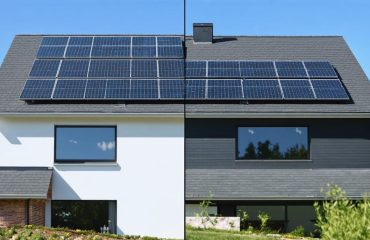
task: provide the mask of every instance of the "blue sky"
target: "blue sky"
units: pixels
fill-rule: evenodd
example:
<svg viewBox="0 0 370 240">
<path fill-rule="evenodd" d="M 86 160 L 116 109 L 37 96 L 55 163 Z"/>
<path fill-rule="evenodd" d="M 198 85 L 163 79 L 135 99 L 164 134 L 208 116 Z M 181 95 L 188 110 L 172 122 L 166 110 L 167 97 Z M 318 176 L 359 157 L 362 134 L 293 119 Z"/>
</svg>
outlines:
<svg viewBox="0 0 370 240">
<path fill-rule="evenodd" d="M 343 35 L 368 76 L 370 76 L 370 0 L 187 0 L 187 33 L 191 34 L 192 22 L 213 22 L 215 26 L 215 35 Z M 1 63 L 8 49 L 15 34 L 60 33 L 101 33 L 105 34 L 116 33 L 128 33 L 147 34 L 157 33 L 164 34 L 168 33 L 183 34 L 183 0 L 65 0 L 61 1 L 53 0 L 2 0 L 0 4 L 0 61 Z"/>
</svg>

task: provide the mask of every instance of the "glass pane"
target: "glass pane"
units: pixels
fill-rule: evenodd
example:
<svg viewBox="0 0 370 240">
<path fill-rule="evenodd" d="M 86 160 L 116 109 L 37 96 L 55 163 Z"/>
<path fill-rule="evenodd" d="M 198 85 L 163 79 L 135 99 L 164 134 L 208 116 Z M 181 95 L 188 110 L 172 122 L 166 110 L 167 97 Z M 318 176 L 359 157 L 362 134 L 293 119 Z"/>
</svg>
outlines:
<svg viewBox="0 0 370 240">
<path fill-rule="evenodd" d="M 56 127 L 56 161 L 114 161 L 116 158 L 116 135 L 114 127 Z"/>
<path fill-rule="evenodd" d="M 309 159 L 308 132 L 307 127 L 238 127 L 238 159 L 262 159 L 260 160 L 269 159 Z"/>
</svg>

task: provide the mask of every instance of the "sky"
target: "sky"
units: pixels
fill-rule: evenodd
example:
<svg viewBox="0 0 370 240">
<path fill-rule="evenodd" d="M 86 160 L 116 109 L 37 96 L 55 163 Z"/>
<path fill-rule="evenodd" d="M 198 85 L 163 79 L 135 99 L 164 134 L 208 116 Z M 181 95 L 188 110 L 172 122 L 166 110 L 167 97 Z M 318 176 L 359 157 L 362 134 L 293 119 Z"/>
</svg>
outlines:
<svg viewBox="0 0 370 240">
<path fill-rule="evenodd" d="M 192 22 L 214 22 L 214 35 L 339 35 L 343 36 L 354 53 L 366 73 L 370 77 L 370 0 L 186 0 L 186 34 L 192 34 Z M 180 34 L 184 33 L 183 10 L 183 0 L 31 0 L 0 0 L 0 62 L 2 62 L 14 36 L 18 34 L 129 34 Z"/>
</svg>

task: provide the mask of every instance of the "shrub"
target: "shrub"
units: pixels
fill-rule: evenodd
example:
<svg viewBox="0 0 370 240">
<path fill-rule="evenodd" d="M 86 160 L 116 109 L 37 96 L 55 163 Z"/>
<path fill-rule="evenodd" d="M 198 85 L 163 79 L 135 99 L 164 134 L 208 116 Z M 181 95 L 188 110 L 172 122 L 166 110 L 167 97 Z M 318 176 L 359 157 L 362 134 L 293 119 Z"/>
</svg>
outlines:
<svg viewBox="0 0 370 240">
<path fill-rule="evenodd" d="M 237 215 L 240 219 L 240 227 L 241 229 L 245 229 L 249 226 L 247 225 L 248 223 L 249 216 L 248 214 L 245 210 L 239 209 L 238 208 Z"/>
<path fill-rule="evenodd" d="M 291 233 L 290 231 L 290 235 L 294 236 L 295 237 L 304 237 L 305 235 L 305 231 L 303 226 L 297 226 Z"/>
<path fill-rule="evenodd" d="M 345 192 L 338 185 L 328 185 L 328 189 L 325 194 L 326 200 L 320 205 L 317 201 L 314 205 L 317 217 L 317 222 L 316 224 L 321 234 L 323 240 L 329 239 L 344 240 L 350 239 L 363 240 L 370 239 L 370 201 L 365 197 L 361 200 L 357 202 L 349 200 Z"/>
<path fill-rule="evenodd" d="M 261 222 L 261 230 L 266 230 L 267 228 L 267 224 L 270 219 L 271 219 L 269 215 L 268 214 L 264 212 L 260 212 L 258 216 L 258 217 Z"/>
</svg>

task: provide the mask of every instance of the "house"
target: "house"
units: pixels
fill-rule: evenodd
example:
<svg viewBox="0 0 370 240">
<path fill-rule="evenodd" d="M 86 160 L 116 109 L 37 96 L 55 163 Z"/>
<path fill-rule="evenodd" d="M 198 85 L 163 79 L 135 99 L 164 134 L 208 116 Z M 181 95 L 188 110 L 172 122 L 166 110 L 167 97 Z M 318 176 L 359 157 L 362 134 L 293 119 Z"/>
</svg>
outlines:
<svg viewBox="0 0 370 240">
<path fill-rule="evenodd" d="M 174 52 L 176 61 L 183 61 L 181 38 L 176 36 L 77 36 L 17 35 L 14 40 L 0 69 L 0 227 L 15 224 L 31 224 L 71 228 L 103 230 L 119 234 L 142 235 L 175 238 L 183 238 L 184 230 L 184 108 L 182 103 L 154 103 L 140 99 L 154 96 L 158 90 L 150 87 L 157 79 L 155 66 L 158 58 L 172 58 Z M 116 101 L 130 90 L 125 88 L 131 74 L 149 78 L 132 83 L 144 84 L 144 90 L 139 86 L 132 95 L 136 94 L 137 103 Z M 106 84 L 110 87 L 111 100 L 103 101 L 97 100 Z M 90 70 L 89 89 L 85 91 L 88 70 Z M 157 40 L 160 45 L 160 57 L 156 56 Z M 86 95 L 92 98 L 81 100 Z M 50 88 L 54 91 L 52 100 Z"/>
<path fill-rule="evenodd" d="M 238 210 L 247 211 L 253 224 L 260 212 L 268 212 L 274 227 L 290 230 L 299 224 L 311 231 L 315 217 L 312 207 L 313 201 L 324 199 L 320 189 L 330 182 L 342 186 L 351 198 L 358 199 L 370 187 L 370 142 L 369 138 L 370 96 L 370 83 L 341 36 L 295 37 L 213 36 L 213 24 L 194 24 L 194 36 L 158 35 L 17 35 L 0 69 L 0 226 L 15 224 L 43 224 L 48 226 L 103 230 L 115 233 L 177 238 L 184 237 L 184 216 L 191 216 L 199 212 L 199 202 L 210 198 L 214 204 L 208 210 L 212 215 L 235 216 Z"/>
<path fill-rule="evenodd" d="M 186 105 L 186 149 L 186 216 L 192 216 L 199 211 L 199 202 L 208 198 L 215 204 L 208 209 L 210 215 L 235 216 L 239 210 L 246 210 L 252 222 L 257 221 L 259 212 L 267 212 L 271 217 L 272 226 L 290 231 L 299 225 L 303 225 L 308 232 L 314 228 L 315 213 L 312 206 L 313 202 L 324 199 L 324 194 L 320 190 L 330 183 L 340 185 L 351 199 L 359 199 L 366 192 L 370 192 L 370 84 L 366 76 L 343 38 L 339 36 L 282 36 L 222 36 L 212 37 L 212 25 L 205 25 L 203 33 L 209 37 L 201 37 L 206 44 L 200 44 L 195 35 L 186 38 L 187 60 L 208 61 L 208 95 L 229 99 L 236 95 L 244 94 L 245 101 L 211 101 L 206 103 L 192 102 Z M 214 78 L 235 79 L 243 79 L 243 93 L 238 92 L 240 82 L 221 85 L 229 89 L 221 91 L 216 90 Z M 232 64 L 239 61 L 239 69 Z M 275 85 L 270 81 L 281 82 Z M 188 76 L 192 74 L 190 67 Z M 266 62 L 270 62 L 270 68 Z"/>
</svg>

